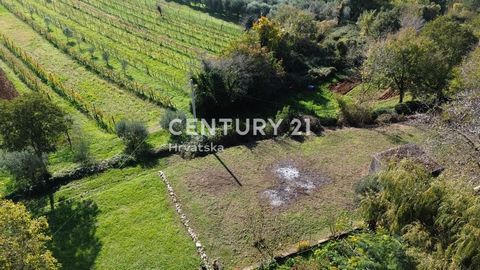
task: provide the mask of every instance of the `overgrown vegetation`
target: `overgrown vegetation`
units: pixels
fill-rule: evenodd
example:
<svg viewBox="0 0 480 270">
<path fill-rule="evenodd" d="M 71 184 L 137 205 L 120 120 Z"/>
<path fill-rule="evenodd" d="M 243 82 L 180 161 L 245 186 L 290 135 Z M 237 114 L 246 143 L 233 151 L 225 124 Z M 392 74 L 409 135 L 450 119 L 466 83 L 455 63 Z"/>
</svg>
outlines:
<svg viewBox="0 0 480 270">
<path fill-rule="evenodd" d="M 447 269 L 451 268 L 472 269 L 479 265 L 480 256 L 479 237 L 480 227 L 478 222 L 480 201 L 472 189 L 462 185 L 459 181 L 432 178 L 423 169 L 405 160 L 397 167 L 393 167 L 378 176 L 377 180 L 381 187 L 379 191 L 374 189 L 364 190 L 362 196 L 361 207 L 365 218 L 371 229 L 384 228 L 393 234 L 401 236 L 405 241 L 408 248 L 407 253 L 415 259 L 419 269 Z"/>
</svg>

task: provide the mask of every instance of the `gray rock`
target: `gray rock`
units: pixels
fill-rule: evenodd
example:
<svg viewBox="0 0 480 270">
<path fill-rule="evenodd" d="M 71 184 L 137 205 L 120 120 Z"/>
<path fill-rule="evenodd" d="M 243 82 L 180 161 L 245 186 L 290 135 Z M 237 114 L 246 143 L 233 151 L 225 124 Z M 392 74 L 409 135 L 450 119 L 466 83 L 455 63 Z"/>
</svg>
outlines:
<svg viewBox="0 0 480 270">
<path fill-rule="evenodd" d="M 370 167 L 370 173 L 375 173 L 385 168 L 391 162 L 398 162 L 404 159 L 410 159 L 419 164 L 423 166 L 433 176 L 438 176 L 444 169 L 443 167 L 425 153 L 423 149 L 419 146 L 415 144 L 409 144 L 398 147 L 390 149 L 383 152 L 378 153 L 373 156 L 372 161 Z"/>
</svg>

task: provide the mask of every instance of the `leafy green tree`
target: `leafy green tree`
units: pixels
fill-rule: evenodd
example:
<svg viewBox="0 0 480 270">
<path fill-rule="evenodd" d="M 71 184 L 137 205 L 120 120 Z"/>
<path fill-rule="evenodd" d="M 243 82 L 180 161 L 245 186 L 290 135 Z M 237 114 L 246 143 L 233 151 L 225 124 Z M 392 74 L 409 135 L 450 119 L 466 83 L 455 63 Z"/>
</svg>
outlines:
<svg viewBox="0 0 480 270">
<path fill-rule="evenodd" d="M 288 32 L 292 36 L 297 40 L 306 39 L 315 39 L 317 34 L 317 28 L 315 19 L 314 14 L 308 11 L 300 9 L 290 5 L 282 5 L 276 10 L 274 14 L 273 19 L 280 23 L 284 31 Z"/>
<path fill-rule="evenodd" d="M 25 94 L 11 101 L 0 103 L 0 136 L 3 148 L 9 151 L 13 151 L 32 150 L 40 158 L 45 154 L 55 151 L 55 147 L 59 138 L 67 132 L 71 124 L 65 113 L 57 106 L 40 94 Z"/>
<path fill-rule="evenodd" d="M 478 43 L 478 40 L 472 31 L 466 26 L 461 24 L 451 17 L 446 16 L 442 16 L 426 24 L 422 30 L 422 34 L 433 41 L 438 46 L 449 65 L 449 69 L 461 62 L 462 58 Z"/>
<path fill-rule="evenodd" d="M 10 152 L 21 152 L 11 156 L 12 159 L 17 159 L 15 167 L 15 162 L 10 162 L 11 166 L 8 167 L 19 182 L 18 187 L 22 187 L 23 190 L 43 186 L 48 180 L 49 176 L 46 163 L 44 156 L 51 152 L 55 151 L 56 145 L 61 135 L 67 134 L 68 130 L 71 125 L 71 121 L 61 109 L 46 98 L 39 94 L 26 94 L 8 102 L 0 103 L 0 138 L 2 148 Z M 24 173 L 18 173 L 22 161 L 25 162 L 24 166 L 30 169 Z M 49 194 L 51 208 L 53 212 L 54 206 L 53 193 Z M 32 152 L 36 157 L 35 159 L 27 152 Z M 32 177 L 26 181 L 29 175 Z M 28 182 L 28 188 L 24 185 Z"/>
<path fill-rule="evenodd" d="M 44 158 L 39 157 L 30 151 L 25 150 L 20 152 L 7 152 L 0 156 L 0 168 L 4 168 L 13 176 L 14 180 L 13 186 L 13 190 L 20 190 L 22 191 L 30 189 L 33 186 L 44 185 L 48 179 L 49 175 L 46 169 L 45 162 Z"/>
<path fill-rule="evenodd" d="M 145 153 L 148 148 L 146 141 L 148 137 L 148 131 L 144 124 L 140 122 L 134 121 L 130 121 L 122 120 L 116 125 L 115 130 L 117 134 L 124 142 L 126 147 L 125 152 L 132 155 L 139 156 Z"/>
<path fill-rule="evenodd" d="M 184 133 L 184 132 L 186 128 L 186 115 L 184 112 L 177 110 L 176 111 L 172 110 L 166 110 L 165 114 L 163 115 L 162 116 L 160 122 L 160 126 L 165 130 L 169 131 L 171 126 L 174 132 L 180 132 Z M 177 135 L 171 134 L 172 141 L 181 141 L 185 138 L 185 134 L 179 135 Z M 174 120 L 178 121 L 172 123 L 172 121 L 176 121 Z M 179 119 L 182 122 L 178 122 Z"/>
<path fill-rule="evenodd" d="M 368 54 L 363 67 L 363 74 L 364 80 L 375 84 L 384 88 L 390 88 L 399 92 L 400 98 L 400 103 L 403 102 L 405 94 L 409 91 L 416 97 L 427 98 L 435 94 L 438 97 L 442 97 L 444 88 L 447 82 L 449 71 L 448 65 L 437 46 L 432 41 L 425 37 L 417 36 L 413 29 L 406 29 L 394 37 L 390 38 L 385 41 L 380 41 L 373 45 Z"/>
<path fill-rule="evenodd" d="M 51 238 L 47 235 L 48 229 L 48 224 L 45 218 L 42 217 L 37 219 L 31 217 L 23 205 L 4 200 L 0 200 L 0 268 L 8 270 L 26 269 L 51 270 L 59 269 L 60 265 L 47 248 L 47 243 Z"/>
<path fill-rule="evenodd" d="M 244 47 L 220 59 L 204 61 L 202 71 L 191 78 L 196 86 L 195 99 L 198 115 L 207 117 L 231 116 L 237 114 L 247 114 L 253 108 L 266 104 L 260 101 L 271 99 L 275 93 L 278 93 L 282 88 L 281 82 L 283 78 L 282 68 L 270 53 L 266 53 L 263 49 L 256 47 Z"/>
<path fill-rule="evenodd" d="M 360 27 L 362 33 L 368 36 L 370 36 L 376 39 L 383 38 L 388 34 L 393 33 L 399 30 L 401 26 L 399 16 L 399 12 L 395 9 L 390 10 L 382 10 L 378 12 L 369 10 L 364 11 L 360 16 L 356 24 Z"/>
</svg>

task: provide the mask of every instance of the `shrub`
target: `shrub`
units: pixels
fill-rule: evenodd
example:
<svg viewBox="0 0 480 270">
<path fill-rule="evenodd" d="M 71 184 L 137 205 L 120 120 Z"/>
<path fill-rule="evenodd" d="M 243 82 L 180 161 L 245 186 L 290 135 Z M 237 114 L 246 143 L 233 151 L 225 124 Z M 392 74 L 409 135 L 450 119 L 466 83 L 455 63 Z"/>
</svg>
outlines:
<svg viewBox="0 0 480 270">
<path fill-rule="evenodd" d="M 297 251 L 304 251 L 309 249 L 310 247 L 310 242 L 307 240 L 302 240 L 297 243 Z"/>
<path fill-rule="evenodd" d="M 480 262 L 480 225 L 477 220 L 480 215 L 480 198 L 475 193 L 471 186 L 462 185 L 462 181 L 444 178 L 438 179 L 433 177 L 422 167 L 411 161 L 405 160 L 396 166 L 392 166 L 387 170 L 379 174 L 378 181 L 381 187 L 380 192 L 364 196 L 361 203 L 361 209 L 367 222 L 375 228 L 376 224 L 380 225 L 391 233 L 402 236 L 407 244 L 409 253 L 419 262 L 419 269 L 476 269 Z"/>
<path fill-rule="evenodd" d="M 341 117 L 340 121 L 344 124 L 355 127 L 364 127 L 369 124 L 373 124 L 374 120 L 371 108 L 367 104 L 355 102 L 356 103 L 351 103 L 342 98 L 338 98 L 338 102 L 340 109 Z"/>
<path fill-rule="evenodd" d="M 374 118 L 376 119 L 375 121 L 376 123 L 381 125 L 383 124 L 396 123 L 401 122 L 404 118 L 403 119 L 402 115 L 399 115 L 395 112 L 391 112 L 393 113 L 385 113 L 381 114 L 377 117 Z"/>
<path fill-rule="evenodd" d="M 355 184 L 354 189 L 356 195 L 356 199 L 361 200 L 361 199 L 369 194 L 375 194 L 379 192 L 381 188 L 380 184 L 378 180 L 378 176 L 374 175 L 369 175 L 363 178 Z"/>
<path fill-rule="evenodd" d="M 44 164 L 45 161 L 37 155 L 30 151 L 25 150 L 20 152 L 8 152 L 3 154 L 0 158 L 0 167 L 5 169 L 13 176 L 14 182 L 13 186 L 13 190 L 18 191 L 24 191 L 32 187 L 38 186 L 44 183 L 48 178 L 48 173 Z"/>
<path fill-rule="evenodd" d="M 428 111 L 429 107 L 428 105 L 422 102 L 418 101 L 408 101 L 404 103 L 400 103 L 395 105 L 395 112 L 401 115 L 408 115 L 420 112 L 420 113 Z"/>
<path fill-rule="evenodd" d="M 140 122 L 134 121 L 130 121 L 122 120 L 115 126 L 116 133 L 124 142 L 126 146 L 125 152 L 132 155 L 138 156 L 145 153 L 148 148 L 148 144 L 146 142 L 148 135 L 148 131 L 144 124 Z"/>
<path fill-rule="evenodd" d="M 178 119 L 182 121 L 183 122 L 179 123 L 175 122 L 172 126 L 173 131 L 178 132 L 183 131 L 182 135 L 177 135 L 171 134 L 172 136 L 172 140 L 177 141 L 182 141 L 184 138 L 183 134 L 186 128 L 186 116 L 184 112 L 177 110 L 171 110 L 169 108 L 161 118 L 160 122 L 160 126 L 165 130 L 169 131 L 170 127 L 170 123 L 174 120 Z"/>
<path fill-rule="evenodd" d="M 282 122 L 278 128 L 278 135 L 286 133 L 290 131 L 291 125 L 290 125 L 292 120 L 298 115 L 290 106 L 286 106 L 277 112 L 275 119 L 275 122 L 282 120 Z"/>
<path fill-rule="evenodd" d="M 74 161 L 83 164 L 88 164 L 92 162 L 92 159 L 90 151 L 90 146 L 88 142 L 84 139 L 80 139 L 74 146 L 73 149 L 73 155 Z"/>
</svg>

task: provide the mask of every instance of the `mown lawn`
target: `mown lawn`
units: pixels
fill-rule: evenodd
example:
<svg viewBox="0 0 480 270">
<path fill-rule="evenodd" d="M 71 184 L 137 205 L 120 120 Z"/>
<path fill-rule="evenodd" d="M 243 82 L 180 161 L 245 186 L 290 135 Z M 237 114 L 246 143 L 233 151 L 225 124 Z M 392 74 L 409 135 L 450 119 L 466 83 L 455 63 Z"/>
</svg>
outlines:
<svg viewBox="0 0 480 270">
<path fill-rule="evenodd" d="M 349 216 L 353 224 L 358 223 L 353 193 L 353 186 L 359 179 L 367 174 L 373 154 L 401 144 L 422 141 L 423 136 L 421 131 L 412 127 L 400 125 L 370 129 L 357 129 L 347 128 L 335 131 L 329 131 L 322 137 L 310 138 L 301 143 L 292 140 L 262 141 L 255 145 L 230 148 L 218 156 L 234 174 L 242 185 L 240 187 L 213 155 L 189 161 L 174 158 L 165 170 L 167 176 L 173 184 L 195 229 L 211 257 L 219 260 L 229 268 L 246 266 L 267 258 L 272 254 L 294 247 L 300 240 L 317 240 L 330 235 L 329 226 L 341 216 Z M 274 177 L 272 169 L 278 165 L 287 163 L 295 166 L 301 171 L 319 178 L 325 177 L 330 180 L 318 186 L 313 192 L 305 194 L 300 193 L 296 198 L 279 207 L 274 207 L 263 197 L 264 191 L 278 185 L 279 181 Z M 264 246 L 259 249 L 255 247 L 256 243 Z"/>
<path fill-rule="evenodd" d="M 64 269 L 197 269 L 200 262 L 194 245 L 180 221 L 174 210 L 164 184 L 157 175 L 158 168 L 143 168 L 139 166 L 122 170 L 114 170 L 95 176 L 89 177 L 62 187 L 55 195 L 57 201 L 55 214 L 50 214 L 48 219 L 53 236 L 52 249 L 56 258 L 62 263 Z"/>
</svg>

